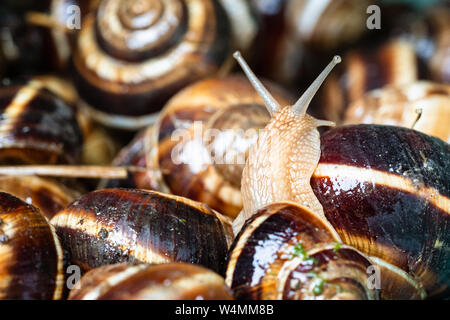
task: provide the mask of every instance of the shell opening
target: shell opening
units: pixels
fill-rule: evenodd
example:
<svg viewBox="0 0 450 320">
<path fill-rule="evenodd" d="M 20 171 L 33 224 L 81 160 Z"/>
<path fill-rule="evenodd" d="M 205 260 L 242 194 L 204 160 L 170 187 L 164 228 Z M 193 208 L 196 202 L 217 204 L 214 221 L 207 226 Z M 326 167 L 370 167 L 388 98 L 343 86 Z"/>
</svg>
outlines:
<svg viewBox="0 0 450 320">
<path fill-rule="evenodd" d="M 341 62 L 341 56 L 336 55 L 320 74 L 314 81 L 311 85 L 303 94 L 296 103 L 292 107 L 292 109 L 296 115 L 304 115 L 312 99 L 322 84 L 334 67 L 336 65 Z"/>
<path fill-rule="evenodd" d="M 271 115 L 281 109 L 281 107 L 277 101 L 273 97 L 256 76 L 250 68 L 244 59 L 239 51 L 236 51 L 233 56 L 238 62 L 251 83 L 263 100 L 268 110 Z"/>
</svg>

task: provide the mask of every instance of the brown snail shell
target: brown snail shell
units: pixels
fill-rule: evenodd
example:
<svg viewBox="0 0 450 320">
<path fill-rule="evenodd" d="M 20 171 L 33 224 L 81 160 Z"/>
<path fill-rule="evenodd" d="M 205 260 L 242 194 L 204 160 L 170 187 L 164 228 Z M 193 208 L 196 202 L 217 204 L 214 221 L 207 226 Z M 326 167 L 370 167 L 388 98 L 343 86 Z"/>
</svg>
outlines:
<svg viewBox="0 0 450 320">
<path fill-rule="evenodd" d="M 106 0 L 101 2 L 97 12 L 86 17 L 79 35 L 77 49 L 74 53 L 75 81 L 78 90 L 90 115 L 103 124 L 110 126 L 135 130 L 150 124 L 156 120 L 155 112 L 159 111 L 168 99 L 186 85 L 217 72 L 224 63 L 231 49 L 233 42 L 229 16 L 220 2 L 209 0 L 158 0 L 154 1 L 146 0 Z M 246 2 L 238 1 L 243 6 L 247 6 Z"/>
<path fill-rule="evenodd" d="M 285 12 L 287 25 L 293 38 L 299 40 L 303 43 L 317 50 L 323 51 L 333 49 L 356 40 L 366 31 L 367 7 L 373 3 L 369 1 L 349 0 L 325 1 L 300 0 L 288 1 Z"/>
<path fill-rule="evenodd" d="M 9 194 L 0 191 L 0 299 L 61 299 L 64 282 L 62 250 L 54 230 L 45 217 L 36 208 Z"/>
<path fill-rule="evenodd" d="M 439 138 L 450 144 L 450 85 L 436 83 L 425 81 L 420 81 L 399 87 L 388 87 L 371 91 L 362 98 L 350 105 L 345 114 L 344 123 L 349 124 L 369 123 L 394 125 L 404 127 L 413 127 L 414 129 Z"/>
<path fill-rule="evenodd" d="M 8 193 L 17 197 L 29 204 L 37 207 L 40 211 L 47 219 L 51 219 L 53 215 L 64 208 L 79 196 L 77 192 L 56 181 L 34 176 L 0 176 L 0 191 Z"/>
<path fill-rule="evenodd" d="M 240 190 L 241 175 L 250 145 L 255 141 L 259 130 L 263 128 L 270 117 L 263 104 L 263 100 L 257 95 L 246 79 L 241 76 L 232 75 L 227 77 L 205 79 L 189 86 L 178 93 L 169 101 L 161 113 L 159 120 L 152 129 L 148 129 L 137 137 L 115 160 L 113 164 L 144 166 L 153 170 L 152 172 L 133 175 L 132 179 L 121 183 L 111 182 L 107 186 L 133 187 L 158 190 L 171 193 L 205 203 L 212 208 L 232 218 L 243 208 Z M 289 103 L 290 95 L 270 83 L 270 88 L 281 103 Z M 160 171 L 160 175 L 155 175 L 154 170 Z"/>
<path fill-rule="evenodd" d="M 63 248 L 68 252 L 71 261 L 85 271 L 104 265 L 125 262 L 163 263 L 174 262 L 186 262 L 199 264 L 218 272 L 223 272 L 227 250 L 232 237 L 231 225 L 228 220 L 206 206 L 188 199 L 151 191 L 128 189 L 106 189 L 92 192 L 84 195 L 53 217 L 51 222 L 55 227 Z"/>
<path fill-rule="evenodd" d="M 195 300 L 228 300 L 233 299 L 230 289 L 226 286 L 223 278 L 210 270 L 196 265 L 181 263 L 170 263 L 158 265 L 151 265 L 141 264 L 133 265 L 123 263 L 113 265 L 103 266 L 92 270 L 85 274 L 70 293 L 69 300 Z"/>
<path fill-rule="evenodd" d="M 262 208 L 247 221 L 231 247 L 227 271 L 226 283 L 233 289 L 236 299 L 286 299 L 290 300 L 323 299 L 378 299 L 379 294 L 376 290 L 367 288 L 367 270 L 371 265 L 370 261 L 353 248 L 344 245 L 340 245 L 332 230 L 320 219 L 314 214 L 305 208 L 289 202 L 284 203 L 278 202 Z"/>
<path fill-rule="evenodd" d="M 0 87 L 1 132 L 0 137 L 1 142 L 0 155 L 0 162 L 5 163 L 45 164 L 64 163 L 76 163 L 80 155 L 82 140 L 82 134 L 76 118 L 75 110 L 65 100 L 46 88 L 44 83 L 36 79 L 31 79 L 22 85 L 16 84 Z"/>
</svg>

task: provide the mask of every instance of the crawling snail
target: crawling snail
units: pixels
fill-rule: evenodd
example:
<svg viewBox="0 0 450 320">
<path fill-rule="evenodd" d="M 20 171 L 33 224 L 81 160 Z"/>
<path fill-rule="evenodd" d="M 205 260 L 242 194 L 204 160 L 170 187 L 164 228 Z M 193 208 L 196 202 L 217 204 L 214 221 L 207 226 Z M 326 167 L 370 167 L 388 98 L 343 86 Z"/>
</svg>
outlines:
<svg viewBox="0 0 450 320">
<path fill-rule="evenodd" d="M 203 204 L 184 198 L 156 192 L 133 189 L 104 189 L 85 194 L 54 216 L 50 221 L 55 227 L 63 248 L 68 254 L 71 262 L 79 266 L 84 272 L 103 265 L 125 262 L 141 262 L 155 264 L 173 262 L 186 262 L 199 264 L 220 273 L 224 271 L 226 254 L 232 238 L 231 222 L 227 219 Z"/>
<path fill-rule="evenodd" d="M 411 127 L 426 134 L 437 137 L 450 144 L 450 85 L 442 84 L 426 81 L 417 81 L 403 86 L 391 86 L 371 91 L 350 105 L 346 111 L 344 118 L 344 124 L 370 123 L 395 125 L 405 127 Z"/>
<path fill-rule="evenodd" d="M 233 46 L 237 47 L 248 46 L 252 41 L 256 26 L 253 20 L 248 4 L 244 1 L 188 0 L 102 0 L 97 11 L 85 17 L 73 56 L 75 82 L 86 109 L 93 118 L 108 126 L 134 130 L 147 126 L 156 120 L 155 112 L 159 111 L 171 96 L 187 85 L 204 77 L 217 73 L 222 66 L 227 66 L 226 61 Z M 248 27 L 240 29 L 243 23 Z"/>
<path fill-rule="evenodd" d="M 114 160 L 113 164 L 119 166 L 137 166 L 152 169 L 151 171 L 137 172 L 126 180 L 104 182 L 100 187 L 134 187 L 168 192 L 204 203 L 229 217 L 234 218 L 242 208 L 240 189 L 241 176 L 249 146 L 255 141 L 258 130 L 263 128 L 271 117 L 263 105 L 263 101 L 256 93 L 244 77 L 235 75 L 230 76 L 210 78 L 199 81 L 187 87 L 172 97 L 161 112 L 158 122 L 138 135 Z M 290 95 L 275 85 L 267 83 L 277 100 L 286 104 L 290 102 Z"/>
<path fill-rule="evenodd" d="M 113 265 L 103 266 L 92 270 L 85 274 L 70 292 L 69 300 L 228 300 L 233 299 L 231 290 L 226 286 L 223 278 L 210 270 L 196 265 L 184 263 L 171 263 L 156 265 L 139 264 L 135 265 L 123 263 Z"/>
<path fill-rule="evenodd" d="M 40 213 L 38 209 L 9 194 L 0 192 L 0 299 L 60 299 L 63 291 L 63 254 L 60 244 L 53 228 L 45 217 Z"/>
<path fill-rule="evenodd" d="M 264 97 L 266 105 L 273 117 L 250 150 L 243 173 L 242 184 L 243 210 L 233 223 L 236 234 L 247 219 L 257 217 L 244 228 L 236 239 L 231 257 L 240 255 L 239 250 L 245 250 L 245 242 L 239 246 L 240 238 L 251 239 L 250 233 L 257 232 L 261 222 L 255 214 L 267 206 L 272 207 L 281 202 L 292 201 L 303 210 L 308 211 L 328 227 L 336 231 L 342 242 L 357 249 L 381 270 L 381 293 L 383 298 L 415 298 L 429 296 L 447 295 L 449 290 L 449 210 L 450 152 L 449 145 L 440 140 L 410 129 L 389 126 L 363 125 L 338 127 L 330 130 L 320 136 L 316 128 L 321 125 L 333 125 L 328 121 L 318 120 L 306 114 L 306 108 L 326 76 L 340 59 L 336 56 L 311 86 L 293 106 L 282 108 L 253 74 L 240 55 L 236 53 L 236 57 L 258 92 Z M 277 237 L 270 227 L 264 229 L 266 238 Z M 228 283 L 232 285 L 233 272 L 229 270 Z M 228 264 L 236 270 L 240 270 L 239 261 L 236 265 Z M 245 284 L 251 287 L 251 275 Z M 282 210 L 273 214 L 284 214 Z M 254 241 L 247 245 L 256 245 Z"/>
</svg>

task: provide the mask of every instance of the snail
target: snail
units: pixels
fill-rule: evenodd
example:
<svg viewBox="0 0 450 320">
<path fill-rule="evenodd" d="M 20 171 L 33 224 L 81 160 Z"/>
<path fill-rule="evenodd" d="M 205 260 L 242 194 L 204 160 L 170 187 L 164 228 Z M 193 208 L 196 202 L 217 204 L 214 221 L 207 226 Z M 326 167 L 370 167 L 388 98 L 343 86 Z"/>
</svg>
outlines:
<svg viewBox="0 0 450 320">
<path fill-rule="evenodd" d="M 105 189 L 87 193 L 56 214 L 51 220 L 60 239 L 63 248 L 68 254 L 70 261 L 84 272 L 103 265 L 125 262 L 142 262 L 152 264 L 175 262 L 186 262 L 199 264 L 218 272 L 223 272 L 226 254 L 232 237 L 231 223 L 224 217 L 200 203 L 184 198 L 156 192 L 132 189 Z"/>
<path fill-rule="evenodd" d="M 184 263 L 171 263 L 156 265 L 139 264 L 135 265 L 123 263 L 119 264 L 103 266 L 92 270 L 85 274 L 70 292 L 68 300 L 212 300 L 233 300 L 231 290 L 226 286 L 222 277 L 208 269 L 195 265 Z"/>
<path fill-rule="evenodd" d="M 60 244 L 53 228 L 38 209 L 7 193 L 0 192 L 0 299 L 60 299 L 63 291 L 63 256 Z"/>
<path fill-rule="evenodd" d="M 371 91 L 366 94 L 360 99 L 351 104 L 346 111 L 344 118 L 344 124 L 372 123 L 381 124 L 387 124 L 408 127 L 413 127 L 414 129 L 439 138 L 450 144 L 450 129 L 449 125 L 450 117 L 450 85 L 442 84 L 426 81 L 418 81 L 406 85 L 397 87 L 391 86 Z M 417 112 L 421 113 L 417 120 Z"/>
<path fill-rule="evenodd" d="M 64 163 L 73 164 L 77 163 L 80 156 L 83 139 L 74 108 L 63 99 L 47 88 L 44 82 L 36 78 L 32 78 L 21 84 L 14 82 L 0 88 L 1 131 L 0 138 L 1 143 L 0 154 L 0 161 L 4 164 L 47 164 Z"/>
<path fill-rule="evenodd" d="M 222 66 L 226 68 L 226 61 L 232 46 L 247 46 L 251 43 L 254 32 L 249 28 L 240 30 L 242 24 L 256 28 L 247 3 L 243 1 L 189 0 L 102 0 L 97 11 L 86 16 L 78 36 L 77 47 L 73 54 L 74 80 L 83 102 L 85 109 L 94 119 L 105 125 L 123 129 L 136 130 L 153 123 L 156 119 L 156 114 L 173 94 L 189 84 L 210 75 L 216 74 Z"/>
<path fill-rule="evenodd" d="M 11 194 L 32 205 L 39 209 L 42 214 L 48 219 L 50 219 L 58 212 L 76 199 L 80 195 L 76 191 L 59 182 L 49 179 L 32 176 L 0 176 L 0 191 Z"/>
<path fill-rule="evenodd" d="M 236 57 L 258 92 L 264 97 L 272 118 L 250 149 L 242 179 L 243 212 L 232 222 L 236 235 L 244 222 L 266 205 L 272 206 L 280 202 L 291 201 L 309 211 L 326 225 L 336 231 L 343 243 L 361 251 L 381 270 L 381 294 L 383 298 L 404 298 L 446 295 L 449 290 L 449 235 L 448 228 L 450 165 L 450 146 L 441 140 L 410 129 L 391 126 L 369 125 L 344 126 L 331 129 L 320 136 L 316 128 L 321 125 L 332 125 L 330 121 L 318 120 L 305 113 L 308 105 L 326 76 L 341 58 L 335 57 L 311 86 L 294 105 L 282 108 L 258 80 L 237 52 Z"/>
<path fill-rule="evenodd" d="M 241 176 L 249 146 L 255 141 L 259 129 L 262 129 L 270 118 L 269 114 L 263 105 L 263 101 L 243 76 L 231 75 L 225 77 L 205 79 L 190 85 L 172 97 L 161 112 L 158 122 L 152 127 L 145 130 L 119 154 L 112 164 L 119 166 L 138 166 L 153 169 L 147 172 L 138 172 L 127 180 L 104 182 L 100 187 L 134 187 L 168 192 L 204 203 L 223 214 L 233 219 L 242 208 L 240 189 Z M 287 104 L 290 100 L 290 95 L 278 87 L 269 83 L 272 91 L 279 101 Z"/>
<path fill-rule="evenodd" d="M 366 257 L 353 248 L 340 244 L 336 232 L 310 211 L 303 207 L 291 202 L 276 202 L 261 208 L 247 221 L 231 247 L 226 276 L 226 282 L 233 290 L 236 299 L 287 299 L 291 300 L 324 299 L 350 300 L 355 299 L 379 299 L 379 293 L 375 288 L 369 289 L 367 285 L 367 271 L 372 264 Z"/>
</svg>

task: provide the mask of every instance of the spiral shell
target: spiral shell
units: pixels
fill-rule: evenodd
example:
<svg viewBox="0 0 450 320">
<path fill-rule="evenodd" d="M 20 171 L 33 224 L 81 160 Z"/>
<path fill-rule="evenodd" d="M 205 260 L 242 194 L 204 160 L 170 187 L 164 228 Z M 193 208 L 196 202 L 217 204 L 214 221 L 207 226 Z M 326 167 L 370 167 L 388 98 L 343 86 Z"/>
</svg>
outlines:
<svg viewBox="0 0 450 320">
<path fill-rule="evenodd" d="M 222 277 L 207 269 L 199 266 L 183 263 L 172 263 L 157 265 L 148 265 L 144 264 L 132 265 L 123 263 L 100 267 L 92 270 L 87 273 L 70 293 L 69 300 L 195 300 L 228 300 L 233 298 L 230 289 L 226 286 Z"/>
<path fill-rule="evenodd" d="M 127 148 L 120 153 L 114 162 L 117 165 L 131 165 L 147 167 L 153 171 L 134 174 L 131 178 L 123 182 L 111 181 L 105 185 L 109 187 L 135 187 L 169 192 L 201 202 L 233 219 L 242 208 L 240 185 L 242 172 L 247 156 L 249 147 L 254 143 L 259 132 L 266 124 L 270 117 L 261 99 L 246 80 L 240 76 L 233 75 L 227 77 L 205 79 L 189 86 L 174 96 L 167 104 L 161 113 L 158 123 L 153 127 L 142 132 Z M 288 93 L 271 84 L 270 87 L 279 102 L 287 105 L 291 99 Z"/>
<path fill-rule="evenodd" d="M 42 214 L 36 208 L 9 194 L 0 192 L 0 299 L 60 299 L 64 283 L 62 250 L 53 228 Z"/>
<path fill-rule="evenodd" d="M 92 14 L 86 17 L 79 35 L 78 47 L 74 54 L 74 63 L 76 71 L 75 82 L 88 111 L 95 119 L 107 125 L 134 130 L 154 122 L 156 118 L 153 113 L 157 112 L 172 95 L 190 83 L 217 72 L 226 59 L 232 44 L 232 36 L 229 17 L 219 1 L 207 0 L 134 0 L 130 1 L 106 0 L 101 3 L 96 15 Z"/>
<path fill-rule="evenodd" d="M 420 81 L 399 87 L 388 87 L 371 91 L 362 98 L 350 105 L 345 114 L 344 120 L 344 124 L 353 124 L 366 123 L 383 124 L 400 126 L 413 128 L 429 135 L 437 137 L 450 144 L 450 85 L 441 84 L 425 81 Z"/>
<path fill-rule="evenodd" d="M 368 287 L 367 282 L 368 275 L 367 270 L 371 265 L 370 261 L 353 248 L 339 244 L 332 230 L 320 219 L 313 213 L 303 207 L 287 202 L 277 202 L 262 208 L 247 221 L 231 247 L 226 277 L 226 282 L 233 290 L 236 298 L 243 299 L 378 299 L 378 292 Z"/>
<path fill-rule="evenodd" d="M 378 45 L 372 46 L 368 48 L 356 50 L 352 50 L 345 55 L 342 66 L 336 68 L 337 72 L 329 77 L 319 95 L 317 102 L 313 107 L 315 113 L 326 119 L 333 121 L 339 124 L 342 120 L 349 105 L 360 99 L 369 91 L 387 86 L 404 86 L 419 79 L 419 67 L 414 48 L 409 42 L 402 39 L 394 39 Z"/>
<path fill-rule="evenodd" d="M 106 189 L 92 192 L 84 195 L 53 217 L 51 222 L 55 227 L 63 248 L 68 252 L 71 261 L 85 271 L 104 265 L 125 262 L 163 263 L 174 262 L 187 262 L 200 264 L 218 272 L 223 272 L 227 250 L 232 237 L 230 222 L 219 214 L 202 204 L 183 198 L 150 191 L 127 189 Z"/>
</svg>

